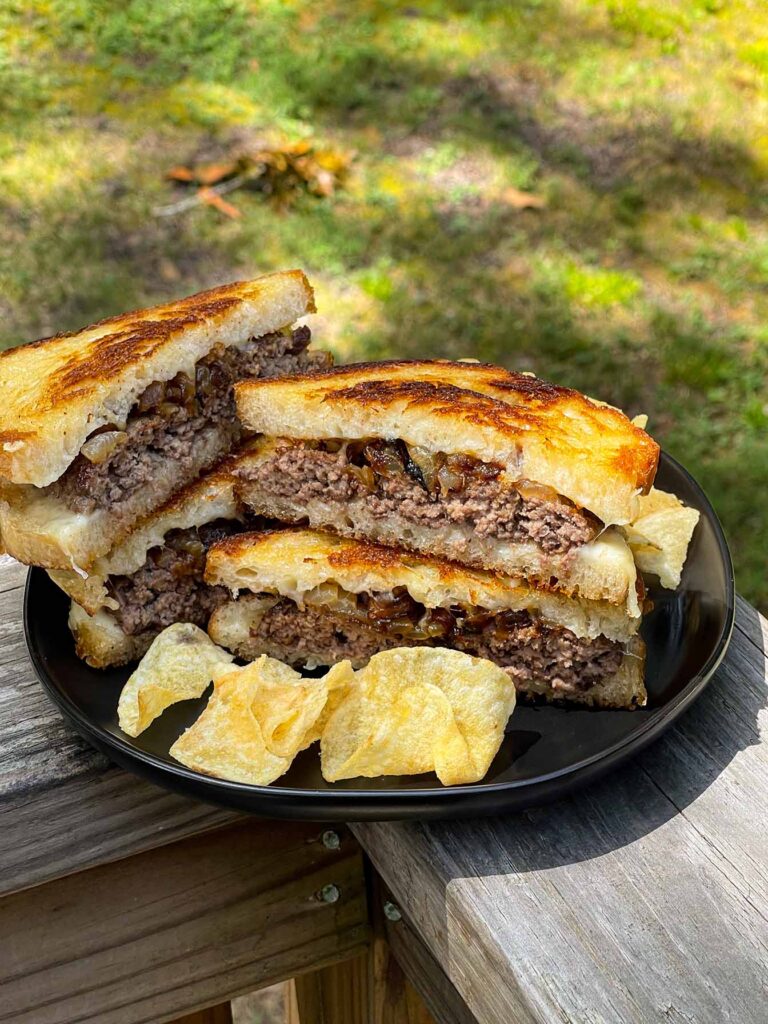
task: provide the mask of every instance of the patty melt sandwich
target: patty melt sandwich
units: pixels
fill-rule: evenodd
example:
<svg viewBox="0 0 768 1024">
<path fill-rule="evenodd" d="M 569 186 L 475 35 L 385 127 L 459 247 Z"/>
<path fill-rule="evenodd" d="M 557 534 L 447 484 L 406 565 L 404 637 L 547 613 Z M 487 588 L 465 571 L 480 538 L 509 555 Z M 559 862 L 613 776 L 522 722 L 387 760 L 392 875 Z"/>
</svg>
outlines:
<svg viewBox="0 0 768 1024">
<path fill-rule="evenodd" d="M 639 617 L 629 618 L 624 609 L 605 601 L 588 601 L 533 587 L 520 580 L 452 563 L 299 527 L 280 531 L 248 532 L 223 539 L 209 548 L 204 580 L 237 596 L 217 606 L 207 627 L 213 640 L 249 661 L 264 653 L 297 666 L 314 667 L 349 659 L 356 668 L 380 651 L 395 647 L 428 645 L 453 648 L 494 661 L 510 672 L 520 696 L 616 708 L 631 708 L 645 703 L 643 642 L 638 635 Z"/>
<path fill-rule="evenodd" d="M 207 586 L 203 579 L 206 551 L 212 544 L 248 527 L 263 526 L 264 522 L 246 515 L 235 496 L 233 471 L 241 455 L 231 455 L 213 470 L 177 493 L 157 511 L 142 519 L 128 538 L 94 563 L 91 573 L 84 576 L 72 570 L 48 570 L 51 577 L 72 599 L 69 622 L 78 655 L 97 669 L 126 663 L 142 656 L 162 629 L 179 621 L 205 627 L 213 610 L 230 597 L 224 588 Z"/>
<path fill-rule="evenodd" d="M 622 605 L 633 619 L 640 614 L 643 593 L 635 562 L 619 525 L 631 523 L 638 509 L 638 496 L 650 491 L 660 452 L 655 440 L 618 410 L 592 400 L 575 391 L 490 365 L 444 361 L 411 361 L 351 365 L 315 375 L 298 375 L 271 381 L 245 381 L 235 386 L 239 416 L 249 429 L 265 435 L 259 448 L 239 469 L 242 499 L 258 514 L 333 531 L 341 535 L 386 544 L 524 578 L 564 594 Z"/>
<path fill-rule="evenodd" d="M 132 527 L 234 447 L 241 435 L 231 389 L 234 380 L 298 372 L 329 365 L 325 353 L 308 352 L 309 327 L 291 328 L 296 319 L 315 310 L 312 290 L 303 272 L 291 271 L 219 287 L 172 303 L 111 318 L 76 333 L 59 335 L 0 354 L 0 529 L 5 550 L 21 561 L 50 568 L 86 570 L 130 532 Z"/>
</svg>

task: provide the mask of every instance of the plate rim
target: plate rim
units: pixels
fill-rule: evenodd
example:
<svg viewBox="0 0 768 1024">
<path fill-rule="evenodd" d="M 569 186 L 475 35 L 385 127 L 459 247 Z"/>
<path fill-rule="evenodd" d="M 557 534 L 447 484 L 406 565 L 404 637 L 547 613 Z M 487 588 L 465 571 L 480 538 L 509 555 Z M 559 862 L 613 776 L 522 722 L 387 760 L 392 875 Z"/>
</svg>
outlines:
<svg viewBox="0 0 768 1024">
<path fill-rule="evenodd" d="M 169 786 L 189 792 L 197 787 L 205 787 L 205 798 L 214 803 L 242 808 L 249 797 L 271 803 L 285 802 L 285 811 L 293 804 L 318 804 L 318 810 L 333 803 L 342 806 L 375 805 L 389 817 L 396 816 L 386 811 L 386 804 L 408 811 L 410 805 L 428 802 L 442 812 L 457 800 L 488 797 L 502 793 L 536 792 L 560 780 L 563 787 L 556 796 L 603 768 L 615 767 L 640 751 L 677 719 L 704 690 L 722 661 L 731 639 L 735 622 L 736 598 L 733 562 L 721 523 L 705 492 L 688 470 L 663 450 L 659 456 L 687 480 L 696 492 L 713 528 L 725 577 L 725 622 L 715 647 L 704 665 L 656 715 L 645 720 L 638 729 L 604 749 L 568 766 L 528 779 L 402 789 L 322 789 L 276 785 L 262 786 L 216 778 L 163 760 L 94 723 L 48 673 L 42 653 L 32 641 L 31 591 L 37 574 L 46 572 L 40 567 L 30 567 L 26 575 L 23 602 L 23 626 L 26 645 L 35 674 L 49 696 L 80 733 L 86 735 L 100 750 L 121 755 L 113 758 L 125 767 L 138 762 L 144 775 L 157 783 L 156 775 L 167 778 Z"/>
</svg>

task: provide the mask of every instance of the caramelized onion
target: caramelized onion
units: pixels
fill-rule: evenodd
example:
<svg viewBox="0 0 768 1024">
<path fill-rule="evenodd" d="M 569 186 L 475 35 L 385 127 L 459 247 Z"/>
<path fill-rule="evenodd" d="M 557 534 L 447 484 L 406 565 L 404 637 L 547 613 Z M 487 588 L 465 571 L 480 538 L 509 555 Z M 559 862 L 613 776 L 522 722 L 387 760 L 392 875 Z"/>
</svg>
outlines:
<svg viewBox="0 0 768 1024">
<path fill-rule="evenodd" d="M 446 495 L 453 491 L 459 491 L 463 489 L 466 483 L 464 474 L 455 470 L 451 465 L 450 461 L 446 460 L 440 467 L 437 472 L 437 478 L 441 494 Z"/>
<path fill-rule="evenodd" d="M 438 472 L 444 460 L 444 456 L 440 454 L 433 454 L 424 449 L 413 445 L 409 450 L 409 455 L 414 464 L 418 467 L 424 486 L 429 493 L 433 494 L 437 491 L 438 477 Z"/>
<path fill-rule="evenodd" d="M 405 587 L 401 586 L 387 592 L 352 594 L 334 582 L 327 582 L 319 585 L 303 595 L 301 603 L 338 615 L 364 622 L 387 636 L 406 642 L 441 642 L 453 637 L 459 629 L 470 633 L 485 633 L 502 642 L 530 620 L 528 613 L 510 611 L 495 613 L 482 609 L 468 609 L 461 607 L 428 609 L 413 598 Z"/>
<path fill-rule="evenodd" d="M 367 465 L 365 454 L 365 448 L 369 442 L 357 440 L 344 442 L 344 450 L 348 463 L 361 467 Z M 324 442 L 327 445 L 331 442 Z"/>
<path fill-rule="evenodd" d="M 396 445 L 394 443 L 381 440 L 374 440 L 367 443 L 362 450 L 367 461 L 375 473 L 387 479 L 394 479 L 404 474 L 404 466 Z"/>
<path fill-rule="evenodd" d="M 411 597 L 406 588 L 401 586 L 394 588 L 391 592 L 366 594 L 366 604 L 368 617 L 375 621 L 402 620 L 409 625 L 423 613 L 423 607 Z"/>
<path fill-rule="evenodd" d="M 165 392 L 165 382 L 157 381 L 150 384 L 141 394 L 137 402 L 137 411 L 141 413 L 147 412 L 157 406 L 163 399 Z"/>
<path fill-rule="evenodd" d="M 360 466 L 350 463 L 346 468 L 347 471 L 356 477 L 363 486 L 372 494 L 376 488 L 376 482 L 374 473 L 370 466 Z"/>
<path fill-rule="evenodd" d="M 428 491 L 427 484 L 419 466 L 412 458 L 408 447 L 402 440 L 398 440 L 395 444 L 406 474 L 424 489 Z"/>
<path fill-rule="evenodd" d="M 554 488 L 527 480 L 519 480 L 515 485 L 516 489 L 525 500 L 537 500 L 550 503 L 564 502 L 564 500 Z"/>
<path fill-rule="evenodd" d="M 202 397 L 208 397 L 212 391 L 212 374 L 209 366 L 204 363 L 199 363 L 196 368 L 196 378 L 195 380 L 197 393 Z"/>
<path fill-rule="evenodd" d="M 357 595 L 350 593 L 331 581 L 317 586 L 303 596 L 303 602 L 311 606 L 325 608 L 337 614 L 360 618 Z"/>
<path fill-rule="evenodd" d="M 128 434 L 124 431 L 110 430 L 105 432 L 97 433 L 85 441 L 80 450 L 81 454 L 92 463 L 98 465 L 104 463 L 120 445 L 126 441 Z"/>
</svg>

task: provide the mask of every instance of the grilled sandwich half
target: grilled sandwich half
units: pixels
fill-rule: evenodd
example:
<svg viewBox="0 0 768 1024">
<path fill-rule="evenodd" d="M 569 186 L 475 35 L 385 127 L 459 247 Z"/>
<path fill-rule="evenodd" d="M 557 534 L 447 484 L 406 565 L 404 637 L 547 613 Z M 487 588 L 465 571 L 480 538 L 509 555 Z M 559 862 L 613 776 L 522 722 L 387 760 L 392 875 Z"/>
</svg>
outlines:
<svg viewBox="0 0 768 1024">
<path fill-rule="evenodd" d="M 232 394 L 233 381 L 328 366 L 326 354 L 308 352 L 309 328 L 291 328 L 297 319 L 315 310 L 312 290 L 303 272 L 291 271 L 219 287 L 175 302 L 118 316 L 71 334 L 58 335 L 0 354 L 0 527 L 4 548 L 20 561 L 49 568 L 90 570 L 97 559 L 126 537 L 135 524 L 237 445 L 241 434 Z"/>
<path fill-rule="evenodd" d="M 190 622 L 204 628 L 213 610 L 229 598 L 226 589 L 207 586 L 203 579 L 206 550 L 218 540 L 264 522 L 246 514 L 235 496 L 233 470 L 242 456 L 237 454 L 225 458 L 215 469 L 178 492 L 157 511 L 142 519 L 129 537 L 95 562 L 89 575 L 69 570 L 48 570 L 51 577 L 72 599 L 69 622 L 78 655 L 97 669 L 127 663 L 144 655 L 154 637 L 165 627 L 176 622 Z"/>
<path fill-rule="evenodd" d="M 620 411 L 534 377 L 487 365 L 444 361 L 412 361 L 352 365 L 311 376 L 299 375 L 272 381 L 246 381 L 236 385 L 238 412 L 247 428 L 265 435 L 259 448 L 239 469 L 241 497 L 258 513 L 290 522 L 308 521 L 310 526 L 522 577 L 565 594 L 623 605 L 631 616 L 639 615 L 643 589 L 632 554 L 618 525 L 630 523 L 638 510 L 638 497 L 651 489 L 660 451 L 654 440 Z"/>
<path fill-rule="evenodd" d="M 510 673 L 521 697 L 617 708 L 633 708 L 647 701 L 643 680 L 645 649 L 637 631 L 641 619 L 608 602 L 584 600 L 533 587 L 523 581 L 437 559 L 301 528 L 278 531 L 248 532 L 227 538 L 211 546 L 206 559 L 205 581 L 236 596 L 217 607 L 208 624 L 212 639 L 248 661 L 264 654 L 307 668 L 350 659 L 355 667 L 363 664 L 375 653 L 392 647 L 430 645 L 457 649 L 495 661 Z"/>
</svg>

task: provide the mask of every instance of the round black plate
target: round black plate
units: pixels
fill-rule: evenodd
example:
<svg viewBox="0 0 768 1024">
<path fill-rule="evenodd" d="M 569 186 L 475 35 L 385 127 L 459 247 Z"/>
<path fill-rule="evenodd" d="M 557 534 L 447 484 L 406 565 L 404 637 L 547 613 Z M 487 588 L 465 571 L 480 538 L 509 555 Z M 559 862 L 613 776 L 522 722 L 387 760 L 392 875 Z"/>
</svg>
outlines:
<svg viewBox="0 0 768 1024">
<path fill-rule="evenodd" d="M 735 601 L 732 564 L 722 530 L 711 505 L 693 478 L 669 456 L 662 455 L 656 484 L 701 511 L 679 590 L 672 592 L 650 586 L 654 608 L 644 621 L 642 632 L 648 647 L 646 682 L 649 695 L 648 707 L 629 712 L 520 706 L 513 715 L 502 747 L 483 783 L 443 788 L 432 775 L 325 783 L 321 776 L 316 746 L 301 753 L 285 776 L 270 787 L 257 787 L 210 778 L 184 768 L 166 753 L 178 734 L 195 720 L 208 696 L 171 707 L 135 741 L 118 730 L 116 711 L 119 694 L 131 668 L 102 671 L 90 669 L 76 657 L 66 622 L 68 600 L 41 569 L 30 570 L 25 597 L 25 632 L 34 667 L 46 690 L 77 730 L 117 763 L 171 789 L 207 801 L 264 816 L 324 820 L 378 820 L 398 818 L 445 818 L 482 815 L 517 809 L 556 798 L 613 767 L 654 740 L 700 694 L 724 655 L 732 631 Z"/>
</svg>

